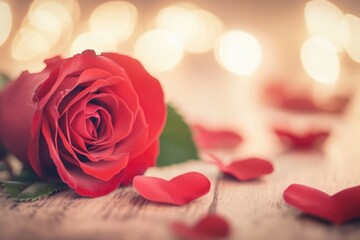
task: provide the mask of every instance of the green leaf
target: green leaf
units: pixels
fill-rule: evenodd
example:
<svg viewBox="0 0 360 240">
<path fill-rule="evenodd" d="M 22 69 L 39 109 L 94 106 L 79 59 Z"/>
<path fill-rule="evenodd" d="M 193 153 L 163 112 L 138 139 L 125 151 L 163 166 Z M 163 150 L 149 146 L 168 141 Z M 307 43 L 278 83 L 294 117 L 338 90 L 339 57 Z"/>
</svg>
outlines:
<svg viewBox="0 0 360 240">
<path fill-rule="evenodd" d="M 29 183 L 25 182 L 7 181 L 3 181 L 3 185 L 5 188 L 5 190 L 9 195 L 12 199 L 20 201 L 32 201 L 36 200 L 40 198 L 46 197 L 64 188 L 66 186 L 62 183 L 57 183 L 39 182 L 35 182 Z"/>
<path fill-rule="evenodd" d="M 9 81 L 9 77 L 2 73 L 0 73 L 0 89 L 4 87 Z"/>
<path fill-rule="evenodd" d="M 55 182 L 43 181 L 37 178 L 37 177 L 33 171 L 27 168 L 23 168 L 22 172 L 17 176 L 13 179 L 9 180 L 3 180 L 2 183 L 6 192 L 7 192 L 12 199 L 19 201 L 32 201 L 36 200 L 40 198 L 46 197 L 56 192 L 65 188 L 67 186 L 61 182 Z"/>
<path fill-rule="evenodd" d="M 183 162 L 190 159 L 198 159 L 197 151 L 192 138 L 191 132 L 187 124 L 185 123 L 180 115 L 176 113 L 175 109 L 168 105 L 167 112 L 167 120 L 165 128 L 160 138 L 160 155 L 157 162 L 157 166 L 162 166 L 179 163 Z"/>
</svg>

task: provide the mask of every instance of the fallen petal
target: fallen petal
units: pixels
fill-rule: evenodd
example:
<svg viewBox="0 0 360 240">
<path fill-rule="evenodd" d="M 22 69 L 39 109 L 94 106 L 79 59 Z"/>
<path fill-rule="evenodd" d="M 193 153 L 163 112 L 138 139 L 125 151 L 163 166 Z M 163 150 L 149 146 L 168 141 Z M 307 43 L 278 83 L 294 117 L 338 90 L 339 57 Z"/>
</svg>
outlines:
<svg viewBox="0 0 360 240">
<path fill-rule="evenodd" d="M 299 134 L 294 132 L 290 130 L 283 129 L 277 128 L 279 129 L 274 129 L 275 134 L 276 134 L 284 145 L 291 149 L 306 149 L 317 148 L 323 144 L 323 143 L 327 138 L 330 134 L 330 132 L 325 130 L 313 131 L 306 132 L 302 134 Z"/>
<path fill-rule="evenodd" d="M 198 221 L 194 226 L 189 226 L 181 222 L 175 222 L 171 225 L 171 229 L 175 235 L 185 239 L 198 240 L 204 239 L 221 238 L 226 238 L 230 232 L 230 228 L 229 224 L 226 219 L 218 215 L 214 214 L 209 214 L 203 218 Z"/>
<path fill-rule="evenodd" d="M 213 163 L 217 165 L 222 172 L 235 178 L 241 181 L 249 180 L 258 178 L 265 175 L 272 173 L 274 169 L 272 163 L 264 159 L 256 158 L 251 158 L 243 159 L 232 161 L 229 165 L 225 165 L 219 158 L 213 155 L 208 155 L 213 159 Z"/>
<path fill-rule="evenodd" d="M 196 199 L 201 197 L 209 192 L 211 184 L 208 178 L 202 174 L 197 172 L 189 172 L 178 176 L 168 181 L 160 178 L 155 177 L 143 176 L 136 176 L 133 182 L 133 186 L 138 193 L 147 200 L 155 202 L 162 203 L 177 205 L 183 205 L 188 203 Z"/>
<path fill-rule="evenodd" d="M 237 147 L 243 140 L 243 138 L 235 132 L 227 130 L 211 130 L 203 127 L 199 125 L 192 126 L 193 139 L 198 147 L 198 148 L 206 150 L 209 149 L 229 149 Z"/>
<path fill-rule="evenodd" d="M 352 220 L 360 218 L 360 185 L 345 189 L 331 196 L 326 193 L 314 188 L 298 184 L 292 184 L 284 191 L 283 195 L 284 199 L 287 203 L 305 213 L 328 221 L 336 224 L 340 224 Z"/>
</svg>

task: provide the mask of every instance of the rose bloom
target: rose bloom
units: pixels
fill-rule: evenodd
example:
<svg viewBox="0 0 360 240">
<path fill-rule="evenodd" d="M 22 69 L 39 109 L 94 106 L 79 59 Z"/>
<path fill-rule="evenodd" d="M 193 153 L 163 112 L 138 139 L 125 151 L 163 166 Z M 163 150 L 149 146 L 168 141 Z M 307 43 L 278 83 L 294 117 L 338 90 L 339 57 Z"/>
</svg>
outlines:
<svg viewBox="0 0 360 240">
<path fill-rule="evenodd" d="M 80 195 L 95 197 L 104 195 L 114 190 L 120 185 L 126 185 L 131 183 L 134 176 L 143 174 L 147 168 L 155 165 L 159 150 L 159 136 L 163 129 L 166 117 L 166 108 L 162 89 L 158 81 L 148 73 L 138 61 L 130 57 L 113 53 L 103 53 L 97 56 L 91 49 L 67 59 L 57 57 L 44 61 L 48 65 L 42 72 L 31 74 L 24 71 L 19 78 L 8 85 L 0 94 L 0 136 L 2 144 L 21 161 L 30 166 L 42 179 L 58 177 Z"/>
</svg>

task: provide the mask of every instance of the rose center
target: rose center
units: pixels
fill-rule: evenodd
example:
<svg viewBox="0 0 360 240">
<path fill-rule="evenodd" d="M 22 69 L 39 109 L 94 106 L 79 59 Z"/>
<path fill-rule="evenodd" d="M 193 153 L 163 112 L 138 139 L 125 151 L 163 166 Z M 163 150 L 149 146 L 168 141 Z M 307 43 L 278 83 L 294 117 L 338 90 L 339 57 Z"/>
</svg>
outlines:
<svg viewBox="0 0 360 240">
<path fill-rule="evenodd" d="M 100 123 L 100 118 L 98 113 L 94 115 L 96 116 L 92 116 L 86 119 L 86 125 L 88 133 L 94 138 L 97 138 L 98 136 L 98 131 Z"/>
</svg>

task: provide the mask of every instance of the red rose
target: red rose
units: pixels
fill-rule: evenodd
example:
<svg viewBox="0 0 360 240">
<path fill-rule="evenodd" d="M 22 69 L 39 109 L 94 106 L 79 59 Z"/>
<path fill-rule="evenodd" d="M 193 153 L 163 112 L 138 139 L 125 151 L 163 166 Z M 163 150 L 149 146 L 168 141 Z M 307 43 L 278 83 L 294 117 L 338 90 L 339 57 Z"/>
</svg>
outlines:
<svg viewBox="0 0 360 240">
<path fill-rule="evenodd" d="M 57 175 L 80 195 L 95 197 L 107 194 L 122 184 L 129 184 L 135 175 L 143 174 L 147 168 L 154 165 L 159 151 L 159 136 L 164 126 L 166 115 L 166 109 L 162 90 L 158 81 L 147 73 L 139 62 L 129 57 L 113 53 L 105 53 L 98 55 L 89 50 L 70 58 L 64 59 L 57 57 L 45 61 L 48 66 L 39 73 L 32 74 L 25 72 L 15 81 L 10 84 L 0 95 L 0 139 L 7 149 L 26 164 L 30 165 L 38 175 L 44 178 L 50 178 Z"/>
</svg>

